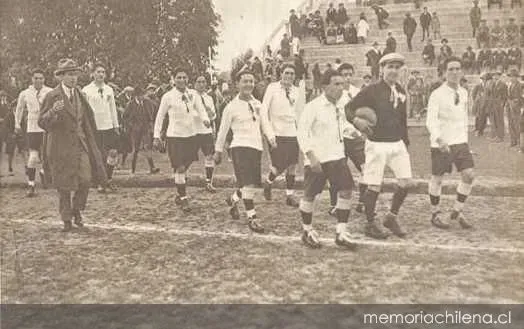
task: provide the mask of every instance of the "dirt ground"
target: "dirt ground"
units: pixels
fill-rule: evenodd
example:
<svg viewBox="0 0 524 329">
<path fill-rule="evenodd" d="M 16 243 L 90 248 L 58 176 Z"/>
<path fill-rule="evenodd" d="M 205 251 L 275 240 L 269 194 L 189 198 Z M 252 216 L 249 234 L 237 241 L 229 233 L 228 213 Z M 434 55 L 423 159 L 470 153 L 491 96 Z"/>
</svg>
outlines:
<svg viewBox="0 0 524 329">
<path fill-rule="evenodd" d="M 324 246 L 321 250 L 309 250 L 300 243 L 300 224 L 298 210 L 283 205 L 284 191 L 274 191 L 274 201 L 267 202 L 258 194 L 256 208 L 269 233 L 262 235 L 251 235 L 244 219 L 231 220 L 223 200 L 232 190 L 222 190 L 214 196 L 199 189 L 189 188 L 193 213 L 186 215 L 174 205 L 174 189 L 122 189 L 115 194 L 101 195 L 93 191 L 85 214 L 86 229 L 67 234 L 60 232 L 61 224 L 58 218 L 56 192 L 48 190 L 28 202 L 21 190 L 2 189 L 1 227 L 0 231 L 2 264 L 1 282 L 2 303 L 515 303 L 524 302 L 524 287 L 521 279 L 524 262 L 523 199 L 470 197 L 465 213 L 475 224 L 475 230 L 463 231 L 456 226 L 448 231 L 439 231 L 429 224 L 427 196 L 410 194 L 401 213 L 401 221 L 410 235 L 405 239 L 391 238 L 384 243 L 370 240 L 362 235 L 364 219 L 356 213 L 351 216 L 349 228 L 359 243 L 359 251 L 349 252 L 338 248 L 333 244 L 335 220 L 327 215 L 328 202 L 326 192 L 318 205 L 314 225 L 321 235 Z M 387 209 L 392 195 L 383 195 L 379 207 L 381 213 Z M 443 196 L 443 210 L 452 206 L 454 196 Z"/>
</svg>

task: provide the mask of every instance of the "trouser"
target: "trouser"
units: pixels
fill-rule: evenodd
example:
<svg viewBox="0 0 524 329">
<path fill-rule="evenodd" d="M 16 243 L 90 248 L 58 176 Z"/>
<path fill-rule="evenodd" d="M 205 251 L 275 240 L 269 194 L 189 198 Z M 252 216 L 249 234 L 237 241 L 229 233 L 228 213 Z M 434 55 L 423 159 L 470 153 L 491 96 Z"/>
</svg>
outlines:
<svg viewBox="0 0 524 329">
<path fill-rule="evenodd" d="M 58 189 L 59 197 L 59 211 L 62 221 L 67 222 L 72 220 L 74 213 L 84 210 L 86 205 L 89 189 L 89 185 L 80 185 L 77 190 L 73 192 L 73 196 L 71 199 L 71 191 L 67 190 Z"/>
<path fill-rule="evenodd" d="M 407 37 L 407 43 L 409 51 L 412 51 L 412 42 L 413 34 L 408 34 L 406 35 Z"/>
<path fill-rule="evenodd" d="M 521 105 L 518 99 L 516 100 L 510 100 L 508 106 L 507 105 L 508 113 L 509 131 L 510 135 L 511 145 L 519 145 L 520 131 L 521 109 Z"/>
<path fill-rule="evenodd" d="M 476 32 L 480 24 L 481 23 L 477 21 L 473 21 L 471 22 L 472 28 L 473 37 L 477 36 L 476 35 Z"/>
<path fill-rule="evenodd" d="M 427 39 L 428 38 L 430 37 L 429 26 L 430 25 L 426 26 L 422 25 L 422 40 L 424 40 L 427 35 Z"/>
<path fill-rule="evenodd" d="M 497 101 L 493 106 L 490 113 L 490 121 L 492 125 L 491 135 L 493 139 L 494 138 L 504 139 L 504 107 L 502 102 Z"/>
<path fill-rule="evenodd" d="M 480 135 L 483 135 L 487 122 L 488 116 L 488 112 L 486 108 L 484 107 L 479 107 L 478 112 L 476 115 L 475 122 L 475 127 L 477 131 L 478 131 Z"/>
</svg>

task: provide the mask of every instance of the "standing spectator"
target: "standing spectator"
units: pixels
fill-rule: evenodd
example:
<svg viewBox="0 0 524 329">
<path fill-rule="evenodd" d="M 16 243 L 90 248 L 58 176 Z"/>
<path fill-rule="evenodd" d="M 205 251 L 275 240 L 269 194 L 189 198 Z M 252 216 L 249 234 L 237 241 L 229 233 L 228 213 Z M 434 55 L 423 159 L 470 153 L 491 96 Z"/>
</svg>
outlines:
<svg viewBox="0 0 524 329">
<path fill-rule="evenodd" d="M 504 107 L 506 102 L 507 96 L 507 86 L 500 78 L 502 74 L 499 70 L 493 74 L 493 81 L 490 86 L 491 87 L 489 93 L 491 97 L 491 105 L 490 122 L 492 126 L 491 136 L 494 142 L 497 143 L 503 142 L 504 138 L 505 131 L 504 126 Z"/>
<path fill-rule="evenodd" d="M 337 71 L 339 67 L 342 63 L 340 58 L 337 58 L 335 61 L 335 62 L 332 68 L 333 70 Z"/>
<path fill-rule="evenodd" d="M 522 53 L 521 49 L 515 46 L 515 44 L 512 44 L 510 49 L 508 49 L 507 56 L 507 62 L 509 67 L 514 66 L 516 67 L 519 72 L 521 68 L 522 58 Z"/>
<path fill-rule="evenodd" d="M 499 5 L 499 9 L 502 9 L 502 1 L 504 0 L 487 0 L 488 4 L 488 10 L 489 8 L 490 10 L 491 4 L 495 4 L 498 3 Z"/>
<path fill-rule="evenodd" d="M 287 33 L 285 33 L 280 43 L 281 49 L 280 48 L 280 53 L 282 56 L 282 57 L 286 58 L 290 56 L 290 41 Z"/>
<path fill-rule="evenodd" d="M 371 74 L 374 80 L 378 80 L 379 74 L 379 62 L 382 56 L 382 55 L 379 49 L 379 44 L 376 42 L 373 43 L 373 48 L 369 50 L 366 54 L 367 62 L 367 66 L 371 66 Z"/>
<path fill-rule="evenodd" d="M 364 14 L 365 13 L 361 13 L 360 15 L 360 19 L 357 26 L 358 29 L 357 36 L 360 43 L 364 44 L 368 34 L 370 27 L 368 23 Z"/>
<path fill-rule="evenodd" d="M 492 55 L 491 51 L 488 47 L 487 44 L 484 44 L 483 47 L 478 54 L 477 58 L 477 62 L 478 72 L 488 69 L 491 65 L 492 59 Z"/>
<path fill-rule="evenodd" d="M 500 43 L 503 41 L 504 37 L 504 31 L 503 29 L 500 25 L 500 23 L 499 19 L 495 19 L 493 28 L 491 30 L 490 46 L 493 47 L 500 47 Z"/>
<path fill-rule="evenodd" d="M 254 57 L 254 60 L 252 65 L 252 69 L 254 73 L 257 80 L 257 81 L 262 80 L 263 76 L 263 67 L 262 63 L 258 57 Z"/>
<path fill-rule="evenodd" d="M 521 7 L 522 9 L 522 0 L 511 0 L 511 9 L 513 9 L 514 5 L 517 5 L 518 4 L 520 9 Z"/>
<path fill-rule="evenodd" d="M 487 25 L 487 23 L 485 19 L 483 19 L 482 18 L 480 27 L 478 29 L 476 38 L 477 42 L 477 47 L 479 48 L 484 47 L 485 44 L 488 48 L 490 45 L 490 29 Z"/>
<path fill-rule="evenodd" d="M 379 30 L 380 29 L 388 28 L 389 24 L 386 20 L 389 16 L 389 14 L 384 8 L 377 5 L 378 4 L 374 4 L 373 3 L 372 8 L 375 12 L 375 13 L 377 17 Z"/>
<path fill-rule="evenodd" d="M 473 108 L 472 112 L 475 114 L 475 129 L 477 136 L 483 136 L 486 125 L 489 112 L 489 101 L 487 95 L 487 90 L 491 76 L 489 73 L 485 72 L 480 77 L 481 83 L 477 85 L 473 88 L 472 94 Z"/>
<path fill-rule="evenodd" d="M 473 51 L 471 46 L 468 46 L 466 52 L 463 54 L 462 59 L 464 71 L 466 73 L 472 74 L 476 69 L 476 55 Z"/>
<path fill-rule="evenodd" d="M 481 10 L 478 6 L 478 0 L 473 0 L 474 6 L 471 8 L 469 16 L 470 16 L 470 20 L 472 28 L 472 33 L 474 38 L 476 36 L 476 32 L 479 27 L 481 20 L 482 17 Z"/>
<path fill-rule="evenodd" d="M 357 44 L 358 42 L 357 34 L 357 30 L 354 24 L 355 23 L 350 23 L 348 28 L 346 29 L 347 37 L 347 42 L 350 44 Z"/>
<path fill-rule="evenodd" d="M 446 38 L 444 38 L 441 43 L 442 45 L 440 49 L 440 51 L 438 59 L 438 70 L 441 74 L 442 73 L 443 65 L 447 59 L 451 57 L 452 55 L 452 51 L 450 47 L 448 46 L 448 42 Z"/>
<path fill-rule="evenodd" d="M 504 27 L 505 33 L 505 39 L 504 46 L 508 47 L 512 45 L 517 43 L 519 38 L 519 28 L 515 23 L 515 19 L 513 18 L 509 18 L 508 24 Z"/>
<path fill-rule="evenodd" d="M 335 44 L 336 42 L 337 30 L 334 24 L 330 24 L 326 32 L 326 44 Z"/>
<path fill-rule="evenodd" d="M 348 17 L 346 9 L 343 3 L 340 3 L 336 15 L 336 24 L 340 26 L 343 26 L 348 21 Z"/>
<path fill-rule="evenodd" d="M 270 45 L 267 45 L 264 51 L 263 57 L 264 55 L 264 60 L 266 60 L 266 62 L 268 58 L 272 58 L 272 51 Z"/>
<path fill-rule="evenodd" d="M 414 33 L 415 33 L 417 24 L 415 20 L 412 18 L 410 13 L 406 13 L 406 17 L 404 20 L 403 25 L 403 29 L 405 36 L 406 34 L 407 40 L 408 50 L 412 52 L 412 40 Z"/>
<path fill-rule="evenodd" d="M 289 22 L 291 35 L 292 39 L 294 37 L 299 37 L 300 35 L 300 25 L 299 18 L 298 18 L 294 9 L 293 8 L 290 12 Z"/>
<path fill-rule="evenodd" d="M 337 13 L 336 9 L 334 7 L 333 3 L 329 3 L 329 5 L 326 14 L 326 24 L 335 23 L 336 23 L 336 19 Z"/>
<path fill-rule="evenodd" d="M 305 50 L 301 49 L 298 55 L 295 55 L 294 63 L 296 74 L 295 76 L 296 80 L 295 82 L 302 80 L 307 79 L 307 66 L 304 62 L 303 57 L 304 59 L 304 51 Z"/>
<path fill-rule="evenodd" d="M 509 128 L 511 143 L 510 147 L 515 147 L 519 145 L 520 129 L 521 110 L 523 105 L 523 99 L 522 95 L 524 90 L 520 82 L 518 81 L 519 75 L 517 70 L 513 69 L 508 76 L 511 78 L 508 88 L 508 104 L 507 102 Z"/>
<path fill-rule="evenodd" d="M 409 118 L 413 118 L 415 114 L 418 117 L 424 106 L 424 84 L 423 80 L 420 76 L 420 71 L 413 71 L 413 77 L 409 80 L 407 88 L 408 93 L 410 97 L 409 108 Z"/>
<path fill-rule="evenodd" d="M 322 74 L 318 63 L 315 63 L 313 69 L 312 68 L 313 82 L 313 95 L 314 97 L 318 95 L 322 92 L 321 83 Z"/>
<path fill-rule="evenodd" d="M 324 22 L 321 16 L 320 10 L 319 12 L 318 9 L 315 13 L 313 21 L 314 28 L 313 29 L 314 35 L 318 38 L 320 43 L 322 44 L 326 43 L 325 28 Z"/>
<path fill-rule="evenodd" d="M 300 30 L 299 36 L 301 40 L 307 35 L 308 25 L 308 19 L 306 15 L 305 14 L 301 14 L 299 18 Z"/>
<path fill-rule="evenodd" d="M 388 32 L 388 37 L 386 41 L 386 47 L 384 50 L 383 55 L 386 55 L 390 53 L 396 52 L 396 39 L 393 37 L 392 32 Z"/>
<path fill-rule="evenodd" d="M 300 46 L 300 39 L 297 37 L 293 37 L 291 43 L 292 50 L 292 54 L 290 55 L 294 56 L 299 54 Z"/>
<path fill-rule="evenodd" d="M 434 39 L 438 39 L 437 40 L 442 38 L 440 31 L 440 20 L 437 14 L 437 12 L 433 12 L 433 15 L 431 21 L 431 28 L 433 32 L 434 38 Z"/>
<path fill-rule="evenodd" d="M 428 65 L 432 66 L 436 56 L 435 53 L 435 49 L 431 39 L 429 39 L 428 38 L 427 43 L 424 47 L 422 53 L 422 57 L 424 61 L 425 64 L 430 64 Z"/>
<path fill-rule="evenodd" d="M 431 23 L 432 17 L 430 13 L 428 12 L 427 7 L 424 7 L 423 12 L 420 16 L 420 22 L 422 29 L 422 40 L 420 41 L 424 41 L 427 34 L 427 38 L 429 38 L 430 37 L 429 32 L 429 28 Z"/>
</svg>

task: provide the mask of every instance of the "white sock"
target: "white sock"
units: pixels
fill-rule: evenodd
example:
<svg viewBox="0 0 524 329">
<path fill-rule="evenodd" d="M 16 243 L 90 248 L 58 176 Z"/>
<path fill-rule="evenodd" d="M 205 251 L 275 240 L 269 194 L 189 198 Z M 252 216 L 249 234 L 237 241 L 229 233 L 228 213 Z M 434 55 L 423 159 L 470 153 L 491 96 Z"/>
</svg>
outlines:
<svg viewBox="0 0 524 329">
<path fill-rule="evenodd" d="M 249 219 L 250 218 L 251 218 L 255 216 L 256 214 L 256 213 L 255 209 L 249 209 L 251 210 L 247 210 L 246 213 Z"/>
<path fill-rule="evenodd" d="M 342 234 L 340 233 L 346 232 L 347 228 L 347 223 L 337 223 L 336 228 L 336 233 L 338 234 Z"/>
<path fill-rule="evenodd" d="M 35 187 L 35 181 L 28 181 L 28 185 L 31 187 Z"/>
<path fill-rule="evenodd" d="M 302 224 L 303 228 L 304 231 L 309 232 L 312 230 L 313 230 L 312 224 Z"/>
<path fill-rule="evenodd" d="M 294 190 L 292 190 L 286 189 L 286 196 L 293 196 L 294 194 Z"/>
</svg>

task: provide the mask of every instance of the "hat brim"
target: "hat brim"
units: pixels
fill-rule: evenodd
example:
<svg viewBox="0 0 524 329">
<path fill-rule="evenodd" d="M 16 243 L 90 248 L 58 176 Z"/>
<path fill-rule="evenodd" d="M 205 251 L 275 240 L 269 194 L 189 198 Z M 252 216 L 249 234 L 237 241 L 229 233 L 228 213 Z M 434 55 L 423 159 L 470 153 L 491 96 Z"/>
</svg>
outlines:
<svg viewBox="0 0 524 329">
<path fill-rule="evenodd" d="M 384 61 L 379 65 L 384 66 L 391 63 L 397 63 L 401 65 L 402 66 L 406 65 L 405 64 L 405 61 L 400 60 L 396 59 L 392 59 L 394 60 L 390 60 Z"/>
<path fill-rule="evenodd" d="M 79 74 L 80 74 L 84 71 L 79 67 L 70 67 L 72 68 L 56 69 L 54 73 L 56 76 L 66 74 L 64 73 L 71 72 L 76 72 Z"/>
</svg>

